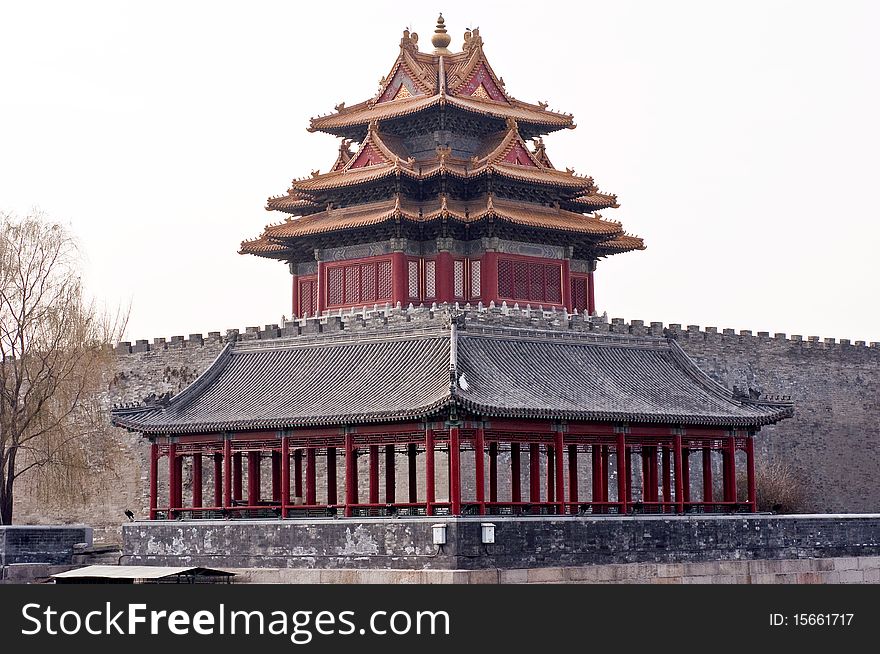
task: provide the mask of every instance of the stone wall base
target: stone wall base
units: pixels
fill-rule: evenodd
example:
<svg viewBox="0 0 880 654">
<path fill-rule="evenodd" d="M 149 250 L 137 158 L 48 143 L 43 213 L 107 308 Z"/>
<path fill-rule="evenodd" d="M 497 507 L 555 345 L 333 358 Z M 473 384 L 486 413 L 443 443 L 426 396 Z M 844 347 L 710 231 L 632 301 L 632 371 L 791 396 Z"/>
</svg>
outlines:
<svg viewBox="0 0 880 654">
<path fill-rule="evenodd" d="M 621 564 L 500 570 L 439 570 L 289 569 L 243 568 L 235 569 L 234 583 L 256 584 L 520 584 L 801 584 L 880 583 L 880 556 L 870 557 L 843 557 L 819 559 L 798 559 L 706 562 L 669 564 Z"/>
</svg>

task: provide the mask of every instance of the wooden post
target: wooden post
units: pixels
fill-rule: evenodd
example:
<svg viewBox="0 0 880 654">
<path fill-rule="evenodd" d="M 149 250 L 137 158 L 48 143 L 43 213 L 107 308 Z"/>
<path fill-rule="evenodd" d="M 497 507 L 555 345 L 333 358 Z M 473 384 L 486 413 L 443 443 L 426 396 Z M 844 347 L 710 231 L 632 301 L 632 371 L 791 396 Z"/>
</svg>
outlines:
<svg viewBox="0 0 880 654">
<path fill-rule="evenodd" d="M 216 452 L 213 456 L 214 466 L 214 501 L 213 506 L 218 508 L 223 506 L 224 491 L 224 474 L 223 470 L 224 464 L 224 455 Z"/>
<path fill-rule="evenodd" d="M 252 451 L 248 453 L 248 459 L 247 502 L 249 506 L 256 506 L 260 500 L 260 490 L 261 478 L 260 480 L 261 453 Z"/>
<path fill-rule="evenodd" d="M 498 484 L 498 479 L 497 475 L 498 443 L 493 441 L 489 445 L 489 502 L 494 503 L 498 501 L 498 494 L 497 490 Z"/>
<path fill-rule="evenodd" d="M 193 508 L 202 508 L 202 503 L 203 468 L 203 458 L 201 453 L 192 454 L 192 504 Z"/>
<path fill-rule="evenodd" d="M 369 485 L 368 502 L 371 504 L 377 504 L 379 501 L 379 446 L 374 444 L 369 446 Z"/>
<path fill-rule="evenodd" d="M 632 460 L 633 450 L 632 446 L 627 446 L 625 449 L 625 462 L 626 472 L 625 476 L 626 488 L 625 493 L 627 505 L 631 506 L 633 502 L 632 497 Z"/>
<path fill-rule="evenodd" d="M 282 519 L 288 517 L 288 507 L 290 504 L 290 458 L 289 437 L 284 434 L 281 439 L 281 515 Z"/>
<path fill-rule="evenodd" d="M 683 465 L 682 472 L 683 494 L 683 501 L 686 503 L 690 503 L 691 499 L 690 490 L 691 492 L 690 475 L 690 459 L 691 449 L 683 447 L 682 450 L 682 459 Z"/>
<path fill-rule="evenodd" d="M 627 479 L 628 469 L 627 460 L 628 456 L 627 449 L 625 442 L 625 434 L 621 432 L 617 434 L 616 455 L 617 455 L 618 497 L 619 510 L 621 514 L 626 514 L 628 509 L 627 494 L 627 490 L 629 485 Z"/>
<path fill-rule="evenodd" d="M 327 471 L 326 475 L 327 479 L 326 483 L 327 487 L 326 489 L 327 505 L 336 505 L 338 501 L 337 492 L 337 453 L 335 447 L 326 447 L 326 465 Z"/>
<path fill-rule="evenodd" d="M 433 430 L 430 428 L 426 428 L 425 435 L 425 484 L 426 506 L 426 515 L 433 515 L 433 505 L 435 501 L 434 441 Z"/>
<path fill-rule="evenodd" d="M 272 502 L 280 504 L 281 500 L 281 456 L 280 451 L 273 450 L 271 454 L 271 476 Z"/>
<path fill-rule="evenodd" d="M 676 434 L 673 438 L 673 459 L 675 478 L 675 499 L 678 513 L 684 513 L 685 498 L 684 497 L 684 466 L 683 468 L 684 459 L 682 449 L 682 438 L 680 434 Z"/>
<path fill-rule="evenodd" d="M 595 443 L 591 444 L 591 501 L 594 505 L 591 510 L 594 514 L 600 512 L 601 507 L 596 507 L 595 503 L 604 501 L 602 497 L 603 492 L 601 486 L 603 480 L 602 465 L 602 457 L 601 446 Z"/>
<path fill-rule="evenodd" d="M 305 504 L 314 506 L 317 502 L 316 481 L 316 450 L 313 446 L 306 449 L 306 493 Z"/>
<path fill-rule="evenodd" d="M 650 446 L 650 453 L 649 467 L 650 479 L 650 497 L 652 502 L 657 502 L 659 499 L 658 452 L 658 448 L 655 446 Z"/>
<path fill-rule="evenodd" d="M 703 490 L 703 503 L 713 503 L 713 481 L 711 449 L 711 443 L 706 442 L 702 451 L 702 468 Z"/>
<path fill-rule="evenodd" d="M 665 506 L 672 502 L 671 485 L 671 462 L 670 449 L 667 445 L 662 448 L 662 484 L 663 492 L 664 512 L 670 512 L 670 506 Z"/>
<path fill-rule="evenodd" d="M 651 449 L 649 446 L 643 445 L 641 449 L 642 459 L 642 502 L 651 502 L 651 478 L 650 459 Z"/>
<path fill-rule="evenodd" d="M 385 445 L 385 500 L 387 504 L 394 504 L 396 500 L 396 480 L 395 475 L 396 471 L 395 467 L 396 463 L 395 447 L 393 444 Z"/>
<path fill-rule="evenodd" d="M 353 506 L 358 503 L 357 494 L 357 472 L 356 453 L 353 441 L 353 435 L 347 432 L 344 437 L 345 457 L 345 506 L 344 513 L 347 518 L 353 515 Z"/>
<path fill-rule="evenodd" d="M 153 439 L 150 448 L 149 488 L 149 520 L 156 520 L 157 516 L 158 496 L 158 470 L 159 448 L 158 443 Z"/>
<path fill-rule="evenodd" d="M 595 313 L 595 304 L 594 281 L 594 272 L 589 272 L 587 277 L 588 289 L 588 305 L 587 309 L 590 316 Z"/>
<path fill-rule="evenodd" d="M 565 513 L 564 465 L 564 432 L 558 429 L 555 433 L 555 444 L 554 448 L 555 458 L 555 480 L 556 490 L 557 514 L 561 515 Z"/>
<path fill-rule="evenodd" d="M 731 435 L 727 440 L 726 447 L 728 461 L 727 461 L 725 486 L 728 494 L 727 502 L 736 503 L 737 499 L 736 468 L 736 462 L 735 457 L 736 451 L 735 436 Z"/>
<path fill-rule="evenodd" d="M 540 503 L 540 452 L 538 443 L 529 443 L 529 484 L 530 490 L 529 501 L 534 504 Z M 536 507 L 533 507 L 533 512 L 536 512 Z"/>
<path fill-rule="evenodd" d="M 233 455 L 233 502 L 239 502 L 242 500 L 243 492 L 243 467 L 242 452 L 235 452 Z"/>
<path fill-rule="evenodd" d="M 454 426 L 449 428 L 450 486 L 449 492 L 451 508 L 449 512 L 453 515 L 461 515 L 460 451 L 460 427 Z"/>
<path fill-rule="evenodd" d="M 748 493 L 748 500 L 751 512 L 757 512 L 756 499 L 755 461 L 754 458 L 754 444 L 752 435 L 748 435 L 746 441 L 746 457 Z"/>
<path fill-rule="evenodd" d="M 406 307 L 409 301 L 409 294 L 408 281 L 409 279 L 407 258 L 404 252 L 392 252 L 392 304 L 400 302 L 402 307 Z"/>
<path fill-rule="evenodd" d="M 511 502 L 518 503 L 522 501 L 521 488 L 521 468 L 520 443 L 511 443 Z"/>
<path fill-rule="evenodd" d="M 578 474 L 578 456 L 576 444 L 569 444 L 568 449 L 568 463 L 569 479 L 568 502 L 575 503 L 579 501 Z M 576 507 L 572 510 L 576 513 Z"/>
<path fill-rule="evenodd" d="M 485 438 L 483 427 L 478 427 L 475 434 L 474 445 L 475 482 L 477 509 L 479 514 L 485 514 Z"/>
<path fill-rule="evenodd" d="M 607 445 L 602 445 L 601 451 L 602 461 L 602 501 L 606 503 L 609 501 L 609 487 L 610 467 L 609 463 L 610 459 L 610 447 Z"/>
<path fill-rule="evenodd" d="M 303 490 L 303 453 L 302 449 L 296 449 L 294 452 L 294 496 L 298 498 L 300 502 L 303 502 L 304 495 Z"/>
<path fill-rule="evenodd" d="M 408 494 L 409 503 L 414 504 L 418 502 L 417 475 L 417 446 L 414 442 L 407 445 L 408 465 Z"/>
<path fill-rule="evenodd" d="M 546 466 L 546 478 L 545 482 L 546 500 L 549 503 L 555 503 L 555 449 L 553 445 L 547 444 L 545 448 L 546 457 L 547 461 Z"/>
<path fill-rule="evenodd" d="M 223 448 L 223 463 L 224 469 L 223 473 L 224 493 L 223 505 L 224 509 L 229 509 L 233 503 L 232 474 L 232 467 L 233 457 L 230 438 L 224 437 Z"/>
<path fill-rule="evenodd" d="M 177 462 L 176 443 L 171 442 L 168 447 L 169 499 L 169 506 L 168 519 L 174 519 L 177 514 L 176 508 L 179 508 L 178 493 L 178 479 L 177 475 L 178 469 Z"/>
</svg>

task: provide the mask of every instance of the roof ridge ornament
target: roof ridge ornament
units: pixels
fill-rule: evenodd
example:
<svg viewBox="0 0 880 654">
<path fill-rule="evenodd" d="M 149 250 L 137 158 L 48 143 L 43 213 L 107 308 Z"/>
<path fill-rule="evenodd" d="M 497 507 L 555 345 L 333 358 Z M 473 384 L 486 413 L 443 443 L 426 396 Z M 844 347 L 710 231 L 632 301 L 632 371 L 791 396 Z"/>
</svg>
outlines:
<svg viewBox="0 0 880 654">
<path fill-rule="evenodd" d="M 451 42 L 451 38 L 447 32 L 445 25 L 445 21 L 441 12 L 437 20 L 436 28 L 431 40 L 435 48 L 433 53 L 436 55 L 440 55 L 451 54 L 451 52 L 447 49 Z"/>
<path fill-rule="evenodd" d="M 418 34 L 415 32 L 410 32 L 408 26 L 403 32 L 400 44 L 401 49 L 406 50 L 412 53 L 418 53 Z M 384 84 L 384 77 L 382 81 L 380 84 Z"/>
<path fill-rule="evenodd" d="M 473 29 L 467 28 L 464 34 L 464 38 L 463 51 L 470 54 L 476 49 L 481 49 L 483 42 L 479 32 L 479 27 Z"/>
</svg>

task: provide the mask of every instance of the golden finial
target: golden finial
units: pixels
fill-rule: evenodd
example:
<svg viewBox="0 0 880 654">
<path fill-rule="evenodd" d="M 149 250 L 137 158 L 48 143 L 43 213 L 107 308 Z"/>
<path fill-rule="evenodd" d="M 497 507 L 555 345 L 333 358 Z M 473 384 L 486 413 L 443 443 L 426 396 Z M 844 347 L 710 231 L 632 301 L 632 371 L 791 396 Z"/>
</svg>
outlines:
<svg viewBox="0 0 880 654">
<path fill-rule="evenodd" d="M 436 28 L 431 40 L 435 48 L 434 53 L 443 55 L 452 53 L 447 49 L 452 40 L 445 27 L 445 21 L 441 13 L 438 18 Z"/>
</svg>

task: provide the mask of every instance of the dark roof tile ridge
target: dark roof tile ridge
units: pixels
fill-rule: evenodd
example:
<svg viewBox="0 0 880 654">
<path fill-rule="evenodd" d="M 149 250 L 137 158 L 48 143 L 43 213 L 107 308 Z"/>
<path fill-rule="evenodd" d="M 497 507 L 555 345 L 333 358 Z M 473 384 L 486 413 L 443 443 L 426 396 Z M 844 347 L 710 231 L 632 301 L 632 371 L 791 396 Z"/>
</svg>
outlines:
<svg viewBox="0 0 880 654">
<path fill-rule="evenodd" d="M 301 347 L 323 347 L 392 340 L 406 340 L 428 338 L 445 338 L 449 325 L 435 324 L 433 325 L 418 325 L 408 326 L 398 325 L 352 330 L 348 329 L 332 333 L 323 332 L 266 339 L 259 339 L 236 342 L 231 354 L 240 354 Z"/>
</svg>

